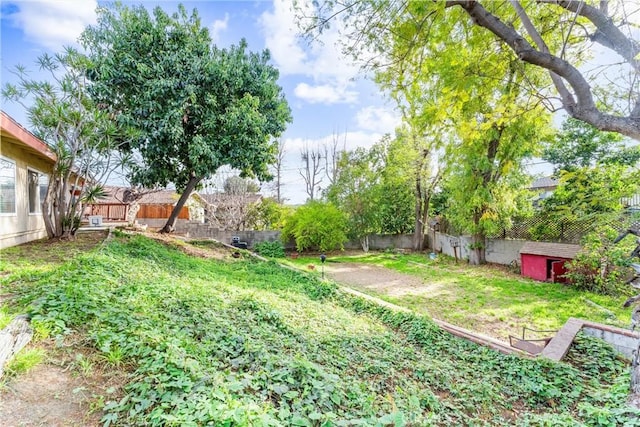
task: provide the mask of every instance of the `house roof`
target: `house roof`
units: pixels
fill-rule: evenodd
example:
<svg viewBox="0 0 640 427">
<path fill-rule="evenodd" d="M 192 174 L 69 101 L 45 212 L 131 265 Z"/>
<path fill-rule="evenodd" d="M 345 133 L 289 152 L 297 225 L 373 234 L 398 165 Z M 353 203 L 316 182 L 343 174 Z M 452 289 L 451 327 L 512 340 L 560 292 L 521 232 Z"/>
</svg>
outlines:
<svg viewBox="0 0 640 427">
<path fill-rule="evenodd" d="M 174 190 L 160 190 L 156 191 L 153 191 L 145 194 L 139 199 L 138 204 L 160 204 L 164 205 L 169 204 L 174 205 L 178 200 L 181 196 Z"/>
<path fill-rule="evenodd" d="M 0 111 L 0 135 L 2 139 L 20 145 L 28 151 L 53 163 L 56 161 L 57 157 L 49 148 L 45 142 L 38 138 L 22 126 L 11 117 L 3 111 Z"/>
<path fill-rule="evenodd" d="M 258 194 L 232 195 L 224 193 L 220 193 L 206 194 L 199 193 L 200 197 L 207 203 L 211 205 L 222 206 L 222 207 L 234 201 L 240 200 L 244 200 L 246 204 L 254 203 L 262 199 L 262 195 Z"/>
<path fill-rule="evenodd" d="M 525 254 L 538 255 L 569 259 L 573 259 L 581 249 L 580 245 L 558 243 L 536 242 L 527 241 L 520 250 L 520 254 Z"/>
<path fill-rule="evenodd" d="M 94 204 L 98 205 L 103 204 L 128 204 L 124 200 L 124 193 L 127 188 L 125 187 L 105 186 L 104 188 L 106 196 L 97 200 Z"/>
<path fill-rule="evenodd" d="M 140 191 L 144 193 L 138 201 L 139 204 L 144 204 L 175 205 L 180 197 L 180 194 L 176 193 L 175 190 L 148 190 L 144 189 Z M 94 204 L 98 205 L 115 204 L 128 204 L 126 195 L 124 193 L 131 189 L 127 187 L 105 186 L 106 197 L 97 200 Z M 192 193 L 191 197 L 198 196 L 197 193 Z"/>
<path fill-rule="evenodd" d="M 542 177 L 535 180 L 533 182 L 530 186 L 529 189 L 534 190 L 546 188 L 554 188 L 558 186 L 559 184 L 559 180 L 549 176 L 550 177 Z"/>
</svg>

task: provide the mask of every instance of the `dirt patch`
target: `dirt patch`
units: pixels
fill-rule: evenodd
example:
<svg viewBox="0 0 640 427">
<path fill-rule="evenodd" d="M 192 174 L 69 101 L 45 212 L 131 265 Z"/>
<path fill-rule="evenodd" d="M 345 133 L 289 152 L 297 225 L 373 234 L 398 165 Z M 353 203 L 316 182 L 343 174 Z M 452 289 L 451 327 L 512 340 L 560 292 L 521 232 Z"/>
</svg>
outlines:
<svg viewBox="0 0 640 427">
<path fill-rule="evenodd" d="M 98 414 L 86 415 L 90 408 L 91 396 L 87 396 L 87 384 L 79 378 L 75 378 L 67 371 L 60 367 L 47 364 L 43 364 L 36 367 L 28 373 L 4 386 L 0 396 L 0 425 L 8 427 L 19 426 L 90 426 L 99 425 L 100 416 Z"/>
<path fill-rule="evenodd" d="M 401 273 L 382 267 L 364 264 L 350 263 L 330 263 L 326 265 L 326 271 L 327 276 L 340 283 L 342 283 L 360 290 L 371 291 L 391 296 L 420 295 L 438 291 L 438 284 L 427 284 L 421 279 L 417 277 Z"/>
<path fill-rule="evenodd" d="M 187 255 L 196 257 L 222 260 L 231 257 L 234 251 L 214 241 L 196 240 L 192 240 L 181 235 L 162 233 L 150 231 L 144 232 L 136 232 L 167 245 L 169 245 L 178 249 Z"/>
<path fill-rule="evenodd" d="M 56 344 L 51 340 L 42 341 L 34 345 L 47 353 L 47 360 L 29 371 L 14 378 L 4 379 L 5 383 L 0 383 L 0 427 L 43 426 L 61 427 L 99 426 L 103 414 L 100 409 L 106 401 L 120 398 L 127 373 L 126 365 L 116 369 L 106 363 L 95 350 L 85 345 L 80 335 L 74 334 L 66 337 L 63 343 Z"/>
</svg>

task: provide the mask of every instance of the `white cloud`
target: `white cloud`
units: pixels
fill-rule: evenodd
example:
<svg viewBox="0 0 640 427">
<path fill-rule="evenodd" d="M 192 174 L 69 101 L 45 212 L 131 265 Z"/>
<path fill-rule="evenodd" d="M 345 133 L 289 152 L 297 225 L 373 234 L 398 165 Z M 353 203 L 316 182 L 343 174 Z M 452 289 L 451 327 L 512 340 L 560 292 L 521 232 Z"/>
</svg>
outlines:
<svg viewBox="0 0 640 427">
<path fill-rule="evenodd" d="M 312 104 L 319 103 L 327 104 L 344 103 L 353 103 L 357 101 L 357 92 L 349 90 L 344 87 L 338 87 L 327 84 L 317 85 L 313 86 L 306 83 L 299 83 L 294 90 L 294 94 L 298 97 Z"/>
<path fill-rule="evenodd" d="M 396 128 L 401 124 L 401 117 L 394 111 L 385 108 L 369 106 L 362 109 L 356 114 L 356 122 L 358 127 L 363 130 L 384 133 L 393 133 Z"/>
<path fill-rule="evenodd" d="M 86 26 L 97 22 L 95 10 L 97 6 L 97 0 L 51 0 L 47 1 L 17 1 L 18 11 L 10 14 L 9 18 L 15 26 L 21 29 L 29 40 L 53 50 L 58 51 L 65 45 L 75 44 L 79 36 Z"/>
<path fill-rule="evenodd" d="M 220 20 L 216 20 L 210 25 L 209 29 L 211 37 L 214 42 L 218 41 L 220 34 L 228 28 L 229 18 L 229 14 L 225 13 L 224 19 Z"/>
<path fill-rule="evenodd" d="M 338 43 L 340 26 L 338 22 L 321 36 L 320 40 L 309 44 L 300 36 L 296 17 L 289 0 L 274 0 L 273 10 L 264 12 L 259 19 L 259 23 L 262 28 L 267 48 L 271 51 L 272 57 L 280 71 L 281 75 L 301 75 L 312 79 L 312 83 L 300 83 L 296 89 L 295 94 L 302 99 L 314 103 L 332 104 L 337 103 L 351 103 L 357 100 L 358 93 L 353 89 L 355 85 L 354 78 L 358 75 L 359 69 L 350 59 L 343 56 Z M 301 7 L 305 7 L 304 2 L 300 2 Z"/>
</svg>

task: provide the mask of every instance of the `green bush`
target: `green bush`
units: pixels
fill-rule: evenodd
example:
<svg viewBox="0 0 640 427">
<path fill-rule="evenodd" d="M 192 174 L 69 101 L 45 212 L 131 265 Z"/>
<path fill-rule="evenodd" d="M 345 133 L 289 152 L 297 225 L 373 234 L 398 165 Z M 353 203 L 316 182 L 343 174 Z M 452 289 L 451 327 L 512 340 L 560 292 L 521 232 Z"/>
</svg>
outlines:
<svg viewBox="0 0 640 427">
<path fill-rule="evenodd" d="M 324 203 L 313 201 L 297 209 L 286 221 L 282 234 L 283 241 L 295 240 L 297 250 L 302 251 L 311 249 L 312 250 L 328 251 L 338 249 L 343 249 L 344 242 L 347 241 L 347 218 L 340 210 L 330 203 Z"/>
<path fill-rule="evenodd" d="M 581 252 L 577 254 L 576 258 L 566 264 L 567 270 L 565 276 L 573 286 L 579 289 L 607 295 L 618 295 L 623 294 L 628 290 L 624 283 L 631 273 L 629 255 L 631 248 L 632 239 L 626 239 L 614 246 L 613 242 L 618 232 L 611 227 L 606 226 L 584 236 L 582 244 L 583 248 Z"/>
<path fill-rule="evenodd" d="M 256 252 L 263 256 L 273 258 L 285 258 L 285 253 L 283 245 L 280 241 L 274 241 L 272 242 L 265 241 L 258 243 L 254 246 L 255 252 Z"/>
</svg>

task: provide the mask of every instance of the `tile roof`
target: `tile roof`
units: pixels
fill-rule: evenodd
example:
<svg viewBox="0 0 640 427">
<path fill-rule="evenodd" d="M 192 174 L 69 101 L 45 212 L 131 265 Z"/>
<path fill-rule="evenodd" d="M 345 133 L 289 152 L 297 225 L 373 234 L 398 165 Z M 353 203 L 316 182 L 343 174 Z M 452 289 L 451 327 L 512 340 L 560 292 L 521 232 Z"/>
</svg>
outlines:
<svg viewBox="0 0 640 427">
<path fill-rule="evenodd" d="M 225 193 L 221 193 L 205 194 L 199 193 L 200 197 L 205 200 L 208 204 L 220 206 L 224 206 L 229 203 L 233 201 L 238 200 L 245 201 L 246 204 L 254 203 L 262 199 L 262 195 L 258 194 L 234 195 L 230 195 Z"/>
<path fill-rule="evenodd" d="M 127 188 L 124 187 L 106 186 L 104 188 L 106 196 L 98 200 L 94 204 L 98 205 L 103 204 L 127 204 L 123 201 L 124 199 L 124 192 Z"/>
<path fill-rule="evenodd" d="M 139 201 L 139 204 L 169 204 L 174 205 L 178 200 L 181 196 L 174 190 L 158 190 L 143 195 Z"/>
<path fill-rule="evenodd" d="M 520 254 L 528 254 L 571 259 L 575 258 L 576 254 L 582 249 L 580 245 L 558 243 L 538 242 L 527 241 L 520 250 Z"/>
<path fill-rule="evenodd" d="M 178 201 L 180 194 L 176 193 L 175 190 L 143 190 L 141 191 L 149 191 L 141 197 L 138 201 L 139 204 L 157 204 L 166 205 L 168 204 L 173 205 Z M 105 186 L 105 190 L 108 195 L 94 203 L 98 205 L 103 204 L 129 204 L 125 202 L 124 192 L 129 189 L 125 187 Z"/>
<path fill-rule="evenodd" d="M 529 188 L 533 190 L 538 189 L 553 187 L 557 187 L 559 183 L 559 180 L 552 177 L 542 177 L 533 181 Z"/>
</svg>

